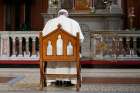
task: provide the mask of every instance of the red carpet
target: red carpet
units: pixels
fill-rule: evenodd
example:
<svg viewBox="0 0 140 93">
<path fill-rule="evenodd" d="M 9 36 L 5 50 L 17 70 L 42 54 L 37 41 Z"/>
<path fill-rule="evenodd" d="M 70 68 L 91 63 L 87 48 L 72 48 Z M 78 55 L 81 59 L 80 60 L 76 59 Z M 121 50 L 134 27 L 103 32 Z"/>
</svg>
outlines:
<svg viewBox="0 0 140 93">
<path fill-rule="evenodd" d="M 39 60 L 0 60 L 0 64 L 39 64 Z"/>
<path fill-rule="evenodd" d="M 140 78 L 124 77 L 83 77 L 82 79 L 82 83 L 91 84 L 140 84 Z"/>
<path fill-rule="evenodd" d="M 114 65 L 112 64 L 124 65 L 122 64 L 127 65 L 135 65 L 140 64 L 140 60 L 120 60 L 122 61 L 118 60 L 119 61 L 115 60 L 108 60 L 110 61 L 104 60 L 88 60 L 84 61 L 81 61 L 82 66 L 83 65 L 86 64 L 91 65 L 89 64 L 93 65 L 91 64 L 100 65 L 107 64 L 111 64 Z"/>
<path fill-rule="evenodd" d="M 104 64 L 109 65 L 111 64 L 112 65 L 118 64 L 119 65 L 140 65 L 140 60 L 124 60 L 118 61 L 110 60 L 112 61 L 100 60 L 83 60 L 85 61 L 81 61 L 81 65 L 106 65 Z M 0 60 L 0 64 L 39 64 L 39 60 Z"/>
</svg>

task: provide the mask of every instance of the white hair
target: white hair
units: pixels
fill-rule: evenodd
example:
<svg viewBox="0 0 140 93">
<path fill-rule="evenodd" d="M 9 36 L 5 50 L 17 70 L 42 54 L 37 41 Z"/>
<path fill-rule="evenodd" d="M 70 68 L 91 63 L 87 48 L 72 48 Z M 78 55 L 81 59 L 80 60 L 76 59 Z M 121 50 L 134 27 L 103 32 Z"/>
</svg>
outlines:
<svg viewBox="0 0 140 93">
<path fill-rule="evenodd" d="M 66 9 L 62 9 L 58 11 L 58 16 L 63 15 L 68 16 L 68 11 Z"/>
</svg>

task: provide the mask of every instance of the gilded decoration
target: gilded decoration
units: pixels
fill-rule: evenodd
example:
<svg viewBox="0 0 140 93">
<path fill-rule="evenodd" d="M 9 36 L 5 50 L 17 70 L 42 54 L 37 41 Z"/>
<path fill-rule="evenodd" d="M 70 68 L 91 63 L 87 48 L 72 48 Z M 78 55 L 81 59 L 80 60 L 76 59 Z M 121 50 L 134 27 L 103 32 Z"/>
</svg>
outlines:
<svg viewBox="0 0 140 93">
<path fill-rule="evenodd" d="M 75 0 L 75 6 L 76 10 L 86 10 L 90 9 L 90 0 Z"/>
<path fill-rule="evenodd" d="M 108 48 L 108 46 L 106 42 L 104 41 L 102 41 L 102 36 L 97 34 L 95 35 L 96 43 L 96 54 L 100 54 L 101 52 L 105 52 Z"/>
</svg>

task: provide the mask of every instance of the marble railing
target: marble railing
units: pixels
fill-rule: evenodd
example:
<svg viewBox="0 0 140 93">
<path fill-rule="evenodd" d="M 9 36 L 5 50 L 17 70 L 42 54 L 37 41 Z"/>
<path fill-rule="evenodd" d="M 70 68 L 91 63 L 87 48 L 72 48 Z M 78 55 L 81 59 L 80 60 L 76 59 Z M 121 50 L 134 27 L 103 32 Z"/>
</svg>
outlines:
<svg viewBox="0 0 140 93">
<path fill-rule="evenodd" d="M 85 39 L 83 43 L 81 45 L 81 54 L 83 59 L 96 59 L 103 60 L 101 59 L 112 60 L 132 60 L 132 59 L 136 60 L 140 58 L 140 32 L 138 31 L 94 31 L 84 32 Z M 39 60 L 39 32 L 41 31 L 0 31 L 0 60 Z"/>
<path fill-rule="evenodd" d="M 113 60 L 111 59 L 120 60 L 134 60 L 132 59 L 136 60 L 140 58 L 140 32 L 138 31 L 112 31 L 114 32 L 110 31 L 99 31 L 95 32 L 97 31 L 90 33 L 91 39 L 91 46 L 92 46 L 90 50 L 91 50 L 91 58 L 94 59 L 105 59 L 110 60 L 108 59 Z"/>
<path fill-rule="evenodd" d="M 0 60 L 38 60 L 39 58 L 39 31 L 28 31 L 30 32 L 24 31 L 1 31 L 0 34 Z"/>
</svg>

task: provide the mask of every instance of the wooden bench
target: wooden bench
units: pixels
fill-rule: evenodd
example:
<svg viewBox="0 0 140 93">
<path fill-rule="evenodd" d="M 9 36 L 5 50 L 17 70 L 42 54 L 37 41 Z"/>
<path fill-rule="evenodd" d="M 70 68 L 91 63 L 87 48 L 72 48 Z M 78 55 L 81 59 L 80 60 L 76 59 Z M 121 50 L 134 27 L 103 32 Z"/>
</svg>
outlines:
<svg viewBox="0 0 140 93">
<path fill-rule="evenodd" d="M 57 77 L 64 78 L 76 78 L 77 82 L 76 86 L 76 90 L 79 91 L 81 84 L 81 79 L 80 70 L 81 72 L 80 63 L 79 50 L 80 44 L 79 37 L 79 33 L 77 33 L 77 36 L 74 36 L 70 34 L 62 29 L 61 25 L 58 25 L 58 28 L 45 36 L 42 36 L 42 31 L 40 34 L 40 89 L 43 90 L 43 88 L 47 85 L 46 83 L 49 78 L 54 79 Z M 48 74 L 46 70 L 47 64 L 49 62 L 65 62 L 69 64 L 72 62 L 76 62 L 76 74 L 52 74 Z M 60 38 L 63 43 L 62 46 L 62 51 L 60 52 L 61 49 L 59 49 L 59 52 L 61 53 L 56 52 L 58 51 L 57 46 L 57 40 L 59 40 Z M 73 50 L 69 51 L 68 49 L 68 46 L 70 42 L 72 47 L 73 48 L 69 48 Z"/>
</svg>

